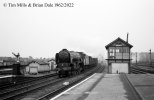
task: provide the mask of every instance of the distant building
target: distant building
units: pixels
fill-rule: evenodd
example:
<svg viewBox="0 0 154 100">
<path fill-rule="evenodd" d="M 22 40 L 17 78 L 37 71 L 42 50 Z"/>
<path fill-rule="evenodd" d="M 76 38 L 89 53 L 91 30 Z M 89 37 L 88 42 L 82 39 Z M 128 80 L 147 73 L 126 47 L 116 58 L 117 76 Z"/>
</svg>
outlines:
<svg viewBox="0 0 154 100">
<path fill-rule="evenodd" d="M 42 61 L 32 61 L 29 65 L 25 67 L 25 69 L 26 73 L 35 74 L 42 72 L 46 72 L 51 71 L 51 69 L 49 65 L 50 64 Z"/>
<path fill-rule="evenodd" d="M 0 66 L 3 66 L 3 60 L 0 60 Z"/>
<path fill-rule="evenodd" d="M 48 61 L 49 65 L 51 70 L 55 70 L 57 65 L 56 64 L 55 59 L 52 59 Z"/>
<path fill-rule="evenodd" d="M 122 72 L 126 73 L 130 73 L 130 66 L 131 58 L 130 53 L 131 55 L 131 49 L 133 46 L 127 42 L 122 39 L 118 37 L 117 39 L 105 46 L 108 52 L 108 59 L 106 59 L 108 63 L 108 73 L 122 73 Z"/>
<path fill-rule="evenodd" d="M 16 63 L 15 59 L 10 57 L 0 57 L 0 66 L 7 66 L 12 65 Z"/>
</svg>

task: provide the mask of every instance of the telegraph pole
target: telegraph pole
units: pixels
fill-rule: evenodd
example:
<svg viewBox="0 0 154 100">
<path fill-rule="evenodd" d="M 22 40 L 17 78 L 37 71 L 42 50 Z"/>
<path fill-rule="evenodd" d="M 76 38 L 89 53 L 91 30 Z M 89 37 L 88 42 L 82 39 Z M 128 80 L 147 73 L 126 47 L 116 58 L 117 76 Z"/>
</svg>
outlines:
<svg viewBox="0 0 154 100">
<path fill-rule="evenodd" d="M 136 66 L 137 64 L 137 51 L 136 53 Z"/>
<path fill-rule="evenodd" d="M 152 67 L 151 55 L 151 48 L 149 51 L 150 51 L 149 55 L 150 53 L 150 66 Z"/>
</svg>

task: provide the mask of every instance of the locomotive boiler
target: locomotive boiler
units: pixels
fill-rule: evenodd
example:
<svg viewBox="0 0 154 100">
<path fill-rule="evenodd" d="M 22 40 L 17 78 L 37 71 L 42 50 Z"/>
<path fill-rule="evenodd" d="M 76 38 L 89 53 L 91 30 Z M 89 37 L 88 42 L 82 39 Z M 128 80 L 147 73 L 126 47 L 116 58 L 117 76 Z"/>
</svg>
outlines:
<svg viewBox="0 0 154 100">
<path fill-rule="evenodd" d="M 57 69 L 59 76 L 60 77 L 74 75 L 81 73 L 79 72 L 84 72 L 85 70 L 86 69 L 96 66 L 98 62 L 97 59 L 98 58 L 93 58 L 90 56 L 89 56 L 82 52 L 68 51 L 67 49 L 63 49 L 58 53 L 56 53 L 56 58 L 55 56 L 57 67 Z"/>
<path fill-rule="evenodd" d="M 67 49 L 64 49 L 62 50 L 58 53 L 56 53 L 56 58 L 55 56 L 56 60 L 57 68 L 59 76 L 60 77 L 67 76 L 79 73 L 82 71 L 83 71 L 83 59 L 81 55 L 80 54 L 80 53 L 72 51 L 68 51 Z"/>
</svg>

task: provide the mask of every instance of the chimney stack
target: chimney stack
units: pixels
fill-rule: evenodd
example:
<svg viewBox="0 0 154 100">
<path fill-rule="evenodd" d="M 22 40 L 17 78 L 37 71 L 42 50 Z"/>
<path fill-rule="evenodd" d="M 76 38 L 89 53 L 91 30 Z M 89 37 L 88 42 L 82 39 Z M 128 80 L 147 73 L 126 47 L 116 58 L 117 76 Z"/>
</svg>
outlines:
<svg viewBox="0 0 154 100">
<path fill-rule="evenodd" d="M 126 42 L 128 43 L 128 37 L 129 33 L 127 33 L 127 38 Z"/>
</svg>

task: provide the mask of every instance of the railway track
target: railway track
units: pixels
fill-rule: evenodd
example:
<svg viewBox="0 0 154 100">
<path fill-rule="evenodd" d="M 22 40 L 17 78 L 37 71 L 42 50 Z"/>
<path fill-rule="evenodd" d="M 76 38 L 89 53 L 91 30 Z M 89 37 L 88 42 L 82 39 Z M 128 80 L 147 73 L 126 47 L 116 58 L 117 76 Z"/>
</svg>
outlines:
<svg viewBox="0 0 154 100">
<path fill-rule="evenodd" d="M 146 74 L 148 73 L 144 71 L 137 68 L 135 68 L 131 67 L 131 73 L 136 74 Z"/>
<path fill-rule="evenodd" d="M 28 77 L 20 76 L 12 77 L 12 82 L 6 84 L 0 85 L 0 91 L 6 88 L 14 87 L 18 85 L 28 83 L 42 79 L 50 77 L 57 76 L 57 73 L 53 74 L 52 74 L 39 77 Z"/>
<path fill-rule="evenodd" d="M 131 73 L 138 74 L 147 74 L 148 73 L 153 74 L 154 72 L 154 68 L 148 67 L 147 67 L 144 65 L 145 66 L 141 65 L 132 65 L 131 68 Z"/>
<path fill-rule="evenodd" d="M 64 85 L 60 86 L 53 91 L 50 92 L 46 94 L 41 96 L 42 97 L 40 97 L 35 100 L 47 100 L 53 97 L 59 93 L 74 85 L 78 83 L 87 77 L 91 75 L 95 72 L 99 73 L 104 71 L 104 68 L 101 68 L 100 66 L 90 72 L 84 73 L 86 75 L 82 76 L 84 75 L 79 75 L 77 78 L 76 76 L 74 80 L 74 78 L 69 80 L 66 80 L 70 83 L 68 85 Z"/>
<path fill-rule="evenodd" d="M 38 89 L 42 86 L 44 85 L 44 86 L 49 84 L 49 83 L 54 80 L 59 76 L 55 74 L 51 74 L 51 75 L 44 76 L 40 78 L 41 77 L 31 80 L 29 80 L 25 82 L 20 82 L 20 83 L 8 86 L 1 87 L 0 90 L 0 99 L 7 100 L 12 100 L 12 99 L 25 93 L 33 90 Z"/>
<path fill-rule="evenodd" d="M 29 77 L 13 76 L 11 77 L 9 77 L 7 82 L 3 83 L 5 82 L 1 82 L 0 86 L 0 90 L 2 90 L 4 88 L 11 87 L 9 86 L 14 86 L 18 84 L 26 82 L 35 80 L 35 78 Z"/>
<path fill-rule="evenodd" d="M 95 72 L 96 72 L 96 69 L 99 73 L 102 69 L 103 71 L 103 68 L 97 67 L 93 69 L 90 69 L 85 73 L 80 74 L 76 76 L 74 76 L 67 78 L 58 78 L 58 76 L 56 75 L 51 77 L 51 76 L 47 78 L 47 76 L 43 76 L 46 78 L 31 80 L 26 82 L 20 83 L 13 85 L 8 88 L 8 85 L 6 89 L 4 88 L 6 87 L 1 87 L 0 94 L 0 100 L 20 100 L 29 96 L 32 98 L 39 98 L 36 100 L 41 100 L 45 98 L 50 98 L 69 87 L 84 79 L 84 78 L 89 76 Z M 68 81 L 68 85 L 62 83 L 67 83 Z M 35 95 L 32 95 L 33 94 Z"/>
</svg>

